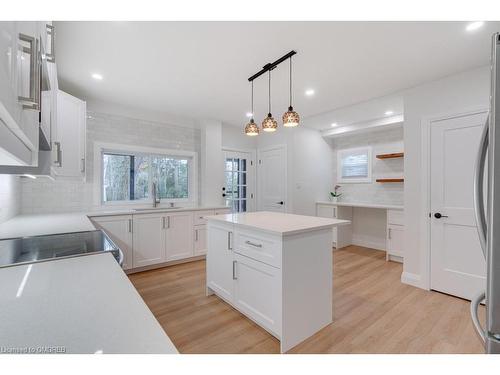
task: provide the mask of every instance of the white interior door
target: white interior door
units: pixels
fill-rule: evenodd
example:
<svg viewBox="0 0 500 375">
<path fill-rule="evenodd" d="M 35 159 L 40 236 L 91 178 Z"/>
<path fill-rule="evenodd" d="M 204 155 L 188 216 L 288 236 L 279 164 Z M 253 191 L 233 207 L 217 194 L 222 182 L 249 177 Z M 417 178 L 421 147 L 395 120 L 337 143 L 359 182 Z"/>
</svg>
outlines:
<svg viewBox="0 0 500 375">
<path fill-rule="evenodd" d="M 224 196 L 226 201 L 226 205 L 231 208 L 232 212 L 246 212 L 255 210 L 254 200 L 255 172 L 255 152 L 232 151 L 226 150 L 224 153 L 224 173 L 225 177 L 224 192 Z"/>
<path fill-rule="evenodd" d="M 287 182 L 286 167 L 286 150 L 285 146 L 278 146 L 271 148 L 258 150 L 258 170 L 257 174 L 258 194 L 258 209 L 262 211 L 267 211 L 286 212 Z"/>
<path fill-rule="evenodd" d="M 431 289 L 468 299 L 472 298 L 476 293 L 485 288 L 485 280 L 486 268 L 479 241 L 473 210 L 473 180 L 474 168 L 481 132 L 486 119 L 486 113 L 481 113 L 446 119 L 431 123 L 431 153 L 430 157 L 431 201 Z"/>
</svg>

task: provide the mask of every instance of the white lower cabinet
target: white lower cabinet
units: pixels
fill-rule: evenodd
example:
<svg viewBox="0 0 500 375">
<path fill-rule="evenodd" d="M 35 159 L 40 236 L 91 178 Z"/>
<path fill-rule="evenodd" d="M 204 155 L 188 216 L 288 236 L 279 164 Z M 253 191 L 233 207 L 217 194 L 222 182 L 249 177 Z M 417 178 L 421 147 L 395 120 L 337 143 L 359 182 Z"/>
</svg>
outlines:
<svg viewBox="0 0 500 375">
<path fill-rule="evenodd" d="M 207 253 L 207 230 L 206 225 L 198 225 L 194 226 L 194 254 L 195 256 L 204 255 Z"/>
<path fill-rule="evenodd" d="M 401 210 L 387 210 L 387 224 L 386 253 L 386 260 L 392 260 L 402 262 L 404 257 L 404 212 Z"/>
<path fill-rule="evenodd" d="M 123 269 L 127 270 L 133 267 L 133 256 L 132 252 L 133 246 L 133 235 L 132 233 L 133 219 L 132 215 L 121 215 L 119 216 L 98 217 L 93 219 L 94 222 L 98 228 L 103 230 L 110 238 L 122 251 L 124 257 L 123 266 L 122 264 Z"/>
<path fill-rule="evenodd" d="M 166 261 L 171 261 L 186 258 L 193 256 L 193 239 L 192 235 L 193 225 L 193 212 L 182 212 L 173 214 L 165 215 L 166 225 Z"/>
<path fill-rule="evenodd" d="M 234 270 L 232 246 L 232 230 L 223 226 L 213 226 L 210 230 L 208 238 L 208 247 L 211 249 L 210 258 L 207 264 L 207 286 L 215 292 L 218 296 L 231 303 L 233 299 L 233 290 L 234 286 L 233 273 Z"/>
<path fill-rule="evenodd" d="M 323 228 L 309 232 L 282 236 L 235 223 L 208 218 L 207 288 L 207 295 L 215 294 L 280 340 L 281 352 L 285 352 L 332 322 L 332 283 L 333 275 L 332 266 L 331 229 Z"/>
<path fill-rule="evenodd" d="M 147 213 L 128 215 L 116 215 L 91 217 L 97 228 L 102 229 L 115 243 L 122 251 L 124 255 L 123 269 L 131 270 L 149 266 L 158 265 L 167 262 L 182 260 L 204 255 L 207 253 L 208 238 L 206 224 L 194 224 L 204 222 L 203 215 L 214 215 L 215 210 L 196 210 L 192 211 Z M 223 242 L 227 245 L 227 237 Z"/>
<path fill-rule="evenodd" d="M 133 215 L 133 266 L 134 268 L 152 265 L 158 263 L 165 262 L 166 258 L 166 246 L 165 215 L 160 213 L 156 214 L 149 214 Z"/>
<path fill-rule="evenodd" d="M 274 334 L 279 336 L 281 325 L 281 270 L 277 268 L 252 259 L 236 253 L 235 252 L 233 262 L 234 296 L 234 302 L 237 309 Z"/>
</svg>

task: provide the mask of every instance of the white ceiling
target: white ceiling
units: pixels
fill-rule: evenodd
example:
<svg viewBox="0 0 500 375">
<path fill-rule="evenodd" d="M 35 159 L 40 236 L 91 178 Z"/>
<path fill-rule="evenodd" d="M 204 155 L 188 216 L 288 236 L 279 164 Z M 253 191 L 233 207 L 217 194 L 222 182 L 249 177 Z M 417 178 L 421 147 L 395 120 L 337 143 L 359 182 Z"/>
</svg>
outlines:
<svg viewBox="0 0 500 375">
<path fill-rule="evenodd" d="M 88 100 L 103 101 L 144 110 L 152 110 L 195 119 L 205 118 L 221 120 L 226 123 L 243 127 L 247 120 L 245 115 L 250 109 L 250 85 L 246 79 L 268 62 L 273 61 L 294 48 L 298 53 L 294 58 L 294 108 L 305 118 L 388 94 L 451 74 L 488 64 L 491 33 L 500 30 L 500 22 L 491 22 L 472 33 L 465 31 L 466 22 L 57 22 L 57 56 L 60 84 L 63 89 Z M 272 72 L 273 114 L 279 118 L 288 105 L 288 64 L 282 64 Z M 259 123 L 267 113 L 267 75 L 255 80 L 255 118 Z M 351 122 L 361 116 L 351 109 L 338 121 Z M 315 90 L 315 96 L 306 97 L 303 92 L 309 87 Z M 311 121 L 311 126 L 325 129 L 325 122 Z M 102 73 L 103 81 L 97 81 L 91 78 L 91 73 Z M 380 107 L 381 115 L 391 103 L 382 100 Z M 368 112 L 375 113 L 379 109 L 370 107 Z"/>
</svg>

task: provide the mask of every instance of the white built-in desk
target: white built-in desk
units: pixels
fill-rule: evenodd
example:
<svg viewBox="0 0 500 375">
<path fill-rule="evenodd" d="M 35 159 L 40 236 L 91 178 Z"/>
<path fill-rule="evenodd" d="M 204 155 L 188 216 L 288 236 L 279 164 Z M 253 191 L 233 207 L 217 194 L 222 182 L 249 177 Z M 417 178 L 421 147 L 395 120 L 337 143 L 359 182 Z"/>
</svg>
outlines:
<svg viewBox="0 0 500 375">
<path fill-rule="evenodd" d="M 387 212 L 386 218 L 387 222 L 386 239 L 386 259 L 402 262 L 404 254 L 404 205 L 399 205 L 381 204 L 375 203 L 318 201 L 316 204 L 316 215 L 320 217 L 333 218 L 353 221 L 353 209 L 358 208 L 381 209 Z M 352 224 L 333 228 L 333 246 L 337 249 L 353 244 Z"/>
</svg>

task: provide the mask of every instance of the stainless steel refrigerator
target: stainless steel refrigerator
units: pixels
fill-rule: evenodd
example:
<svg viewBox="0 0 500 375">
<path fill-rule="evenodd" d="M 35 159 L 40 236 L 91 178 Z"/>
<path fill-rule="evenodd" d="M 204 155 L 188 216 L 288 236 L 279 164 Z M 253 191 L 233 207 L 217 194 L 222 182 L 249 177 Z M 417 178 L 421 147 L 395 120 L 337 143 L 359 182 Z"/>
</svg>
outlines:
<svg viewBox="0 0 500 375">
<path fill-rule="evenodd" d="M 471 303 L 471 313 L 473 322 L 485 345 L 485 352 L 490 353 L 500 353 L 500 33 L 495 33 L 492 38 L 491 73 L 491 85 L 490 108 L 489 116 L 482 135 L 476 166 L 474 186 L 474 202 L 476 219 L 481 246 L 486 260 L 487 275 L 486 284 L 486 291 L 474 298 Z M 483 328 L 480 323 L 478 317 L 478 307 L 484 301 L 486 308 L 486 322 Z"/>
</svg>

